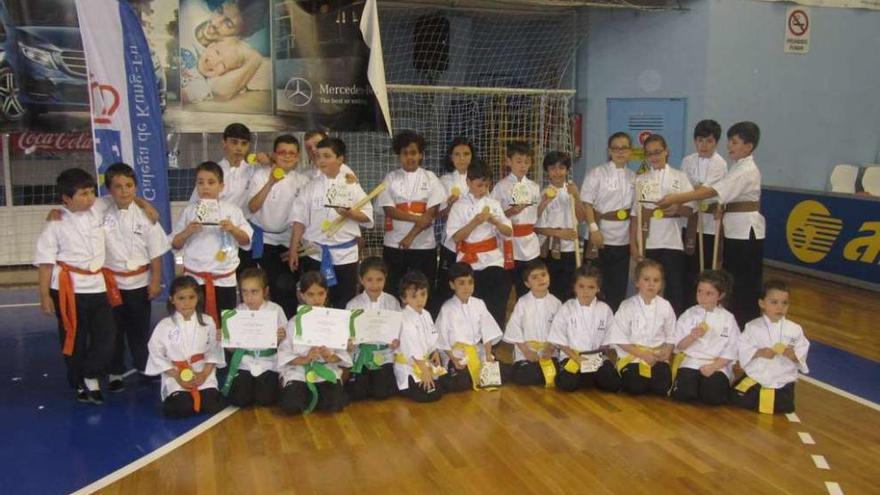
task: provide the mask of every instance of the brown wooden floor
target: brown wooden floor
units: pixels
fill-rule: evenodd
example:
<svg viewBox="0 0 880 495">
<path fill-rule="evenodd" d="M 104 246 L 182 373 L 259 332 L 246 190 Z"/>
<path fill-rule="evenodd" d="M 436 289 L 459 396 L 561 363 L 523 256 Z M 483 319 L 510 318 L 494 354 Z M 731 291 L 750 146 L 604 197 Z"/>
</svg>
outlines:
<svg viewBox="0 0 880 495">
<path fill-rule="evenodd" d="M 801 423 L 725 407 L 712 409 L 657 399 L 586 392 L 567 394 L 553 390 L 507 386 L 499 391 L 448 395 L 437 404 L 417 404 L 401 399 L 353 404 L 340 414 L 287 418 L 274 409 L 244 409 L 165 456 L 101 491 L 108 494 L 321 493 L 333 494 L 370 493 L 569 493 L 576 494 L 637 493 L 826 494 L 825 481 L 837 481 L 846 494 L 876 493 L 880 471 L 880 412 L 801 381 L 797 386 L 797 413 Z M 877 295 L 768 268 L 767 275 L 786 279 L 792 287 L 792 318 L 802 324 L 809 337 L 875 360 L 880 356 L 880 336 L 870 323 L 879 315 Z M 824 455 L 831 470 L 817 470 L 811 458 L 813 454 Z M 803 445 L 797 432 L 809 432 L 817 444 Z"/>
</svg>

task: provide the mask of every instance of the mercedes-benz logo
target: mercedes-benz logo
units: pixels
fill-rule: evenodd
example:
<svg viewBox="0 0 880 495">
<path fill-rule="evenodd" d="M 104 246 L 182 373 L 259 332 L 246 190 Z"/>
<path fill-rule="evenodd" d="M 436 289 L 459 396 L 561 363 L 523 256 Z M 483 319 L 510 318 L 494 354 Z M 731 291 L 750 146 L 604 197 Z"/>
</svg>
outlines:
<svg viewBox="0 0 880 495">
<path fill-rule="evenodd" d="M 309 104 L 312 98 L 312 88 L 310 82 L 304 78 L 296 77 L 292 77 L 286 84 L 284 92 L 285 97 L 293 106 L 302 107 Z"/>
</svg>

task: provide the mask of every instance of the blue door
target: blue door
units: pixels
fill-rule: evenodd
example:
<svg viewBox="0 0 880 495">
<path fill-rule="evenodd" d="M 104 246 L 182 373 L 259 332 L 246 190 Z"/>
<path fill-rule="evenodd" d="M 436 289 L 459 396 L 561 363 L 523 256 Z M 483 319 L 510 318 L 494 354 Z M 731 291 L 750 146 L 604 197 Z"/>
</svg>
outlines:
<svg viewBox="0 0 880 495">
<path fill-rule="evenodd" d="M 621 131 L 629 133 L 633 143 L 633 153 L 630 165 L 637 168 L 645 157 L 640 141 L 649 134 L 661 134 L 665 139 L 669 147 L 669 165 L 679 169 L 686 147 L 686 98 L 607 98 L 608 135 Z"/>
</svg>

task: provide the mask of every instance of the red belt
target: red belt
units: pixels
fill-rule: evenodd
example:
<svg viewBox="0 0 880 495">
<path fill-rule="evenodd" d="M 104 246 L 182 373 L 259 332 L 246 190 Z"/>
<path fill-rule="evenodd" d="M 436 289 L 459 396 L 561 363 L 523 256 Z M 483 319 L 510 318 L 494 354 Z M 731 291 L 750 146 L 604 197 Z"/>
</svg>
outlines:
<svg viewBox="0 0 880 495">
<path fill-rule="evenodd" d="M 174 361 L 172 362 L 178 370 L 178 372 L 188 369 L 192 371 L 191 364 L 204 360 L 204 354 L 196 354 L 191 356 L 188 361 Z M 198 387 L 194 388 L 189 390 L 189 391 L 193 399 L 193 409 L 196 413 L 200 412 L 201 406 L 201 396 Z"/>
<path fill-rule="evenodd" d="M 62 325 L 65 331 L 65 337 L 62 351 L 64 355 L 69 356 L 73 354 L 77 329 L 77 318 L 75 292 L 71 273 L 83 275 L 97 275 L 102 271 L 91 271 L 78 268 L 61 261 L 56 261 L 60 269 L 58 282 L 59 288 L 59 310 L 62 321 Z"/>
<path fill-rule="evenodd" d="M 498 248 L 496 237 L 492 237 L 472 243 L 462 241 L 456 244 L 457 251 L 463 253 L 462 263 L 475 264 L 478 260 L 478 254 L 495 250 Z"/>
<path fill-rule="evenodd" d="M 427 202 L 416 201 L 414 202 L 396 204 L 395 208 L 404 212 L 421 215 L 427 211 Z M 393 230 L 393 219 L 389 216 L 385 216 L 385 231 L 388 232 Z"/>
<path fill-rule="evenodd" d="M 120 291 L 116 282 L 116 277 L 130 277 L 142 274 L 147 272 L 149 268 L 149 265 L 144 265 L 134 271 L 124 272 L 114 271 L 108 268 L 102 268 L 102 273 L 105 281 L 108 299 L 112 307 L 116 307 L 122 305 L 123 303 Z"/>
<path fill-rule="evenodd" d="M 197 276 L 205 281 L 205 311 L 213 318 L 218 329 L 220 328 L 220 324 L 219 315 L 217 307 L 215 287 L 214 281 L 235 275 L 236 271 L 234 270 L 227 273 L 215 274 L 208 272 L 197 272 L 185 267 L 184 272 Z"/>
</svg>

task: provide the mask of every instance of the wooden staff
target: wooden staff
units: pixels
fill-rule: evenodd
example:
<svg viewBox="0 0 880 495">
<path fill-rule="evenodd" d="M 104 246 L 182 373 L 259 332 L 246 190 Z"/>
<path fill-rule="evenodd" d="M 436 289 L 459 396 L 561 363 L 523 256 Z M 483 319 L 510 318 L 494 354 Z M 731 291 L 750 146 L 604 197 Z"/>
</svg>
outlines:
<svg viewBox="0 0 880 495">
<path fill-rule="evenodd" d="M 700 272 L 704 271 L 705 267 L 704 256 L 704 242 L 703 237 L 702 214 L 703 203 L 702 201 L 698 203 L 697 220 L 698 245 L 699 253 L 699 262 Z M 713 267 L 714 270 L 714 264 Z"/>
<path fill-rule="evenodd" d="M 382 182 L 373 189 L 363 198 L 352 205 L 350 209 L 359 210 L 382 192 L 386 187 L 384 182 Z M 343 226 L 346 219 L 345 217 L 339 216 L 330 223 L 325 230 L 325 234 L 329 237 L 333 236 Z"/>
<path fill-rule="evenodd" d="M 579 224 L 577 216 L 577 210 L 575 201 L 575 197 L 571 194 L 569 194 L 570 199 L 571 211 L 573 222 L 574 228 L 576 235 L 574 241 L 574 245 L 576 261 L 576 268 L 580 268 L 582 263 L 582 253 L 579 241 L 579 235 L 578 228 Z"/>
<path fill-rule="evenodd" d="M 721 230 L 723 218 L 722 205 L 719 203 L 717 207 L 715 216 L 716 220 L 715 237 L 713 247 L 712 270 L 718 270 L 718 265 L 719 245 L 722 240 L 721 237 Z"/>
</svg>

